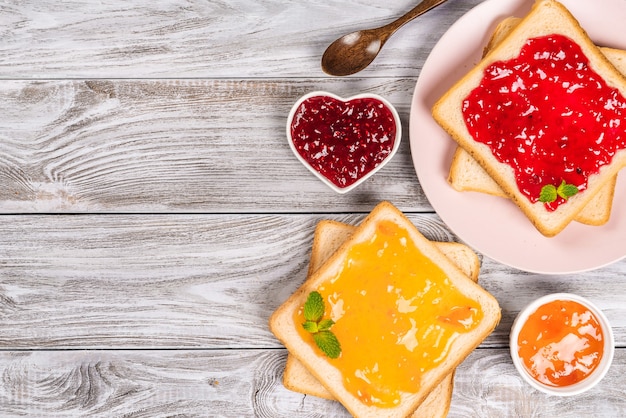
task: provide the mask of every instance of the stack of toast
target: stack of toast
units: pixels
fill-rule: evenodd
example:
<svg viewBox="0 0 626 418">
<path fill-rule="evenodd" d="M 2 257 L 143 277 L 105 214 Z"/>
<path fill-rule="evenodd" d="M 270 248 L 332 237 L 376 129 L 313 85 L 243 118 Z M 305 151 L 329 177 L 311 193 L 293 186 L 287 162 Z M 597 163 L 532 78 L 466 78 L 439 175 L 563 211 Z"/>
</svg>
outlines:
<svg viewBox="0 0 626 418">
<path fill-rule="evenodd" d="M 413 416 L 445 417 L 448 411 L 452 394 L 454 370 L 465 358 L 496 326 L 500 318 L 500 310 L 496 300 L 476 283 L 480 266 L 478 256 L 465 245 L 457 243 L 435 243 L 425 238 L 401 212 L 387 201 L 377 206 L 361 224 L 355 227 L 332 221 L 321 221 L 316 228 L 311 255 L 307 280 L 270 318 L 270 329 L 285 345 L 289 352 L 283 379 L 286 388 L 302 393 L 339 401 L 356 417 L 400 417 Z M 304 325 L 298 322 L 298 315 L 311 291 L 324 288 L 326 282 L 338 280 L 344 272 L 361 261 L 355 256 L 354 249 L 372 242 L 389 221 L 409 235 L 399 238 L 405 246 L 413 245 L 444 273 L 450 289 L 444 290 L 444 294 L 457 290 L 481 308 L 482 314 L 471 331 L 459 334 L 449 340 L 449 347 L 444 358 L 430 370 L 416 371 L 414 389 L 401 394 L 401 400 L 393 405 L 382 405 L 351 392 L 345 383 L 351 377 L 342 375 L 340 364 L 343 356 L 351 356 L 346 349 L 337 360 L 325 356 L 300 329 Z M 395 277 L 392 286 L 386 283 L 397 269 L 395 264 L 413 266 L 418 270 L 422 268 L 417 259 L 395 256 L 393 263 L 375 266 L 370 276 L 350 280 L 367 281 L 379 280 L 384 287 L 402 288 L 404 282 L 426 280 L 417 276 Z M 364 345 L 359 351 L 366 350 L 373 365 L 391 354 L 382 347 Z M 350 306 L 344 306 L 345 315 L 363 315 L 363 322 L 368 323 L 367 314 L 381 317 L 389 314 L 389 308 L 371 312 L 350 312 Z M 415 296 L 412 304 L 418 306 L 416 314 L 430 312 L 421 308 L 419 296 Z M 337 328 L 337 335 L 341 336 L 340 329 L 345 318 L 339 318 L 330 330 Z M 420 339 L 408 349 L 420 353 Z M 381 299 L 379 294 L 372 294 L 373 301 Z M 360 333 L 356 326 L 347 332 Z M 328 300 L 338 296 L 328 295 Z M 438 320 L 433 314 L 433 324 Z M 366 382 L 368 377 L 360 376 Z M 382 390 L 378 387 L 370 390 Z"/>
<path fill-rule="evenodd" d="M 475 191 L 512 199 L 542 234 L 549 237 L 557 235 L 573 220 L 584 224 L 597 226 L 605 224 L 609 220 L 618 171 L 626 164 L 626 149 L 620 144 L 612 151 L 610 160 L 601 162 L 598 172 L 588 174 L 586 186 L 551 211 L 543 201 L 532 201 L 520 191 L 520 187 L 510 165 L 498 159 L 486 145 L 476 140 L 470 132 L 463 114 L 463 107 L 467 97 L 479 86 L 483 77 L 494 65 L 518 57 L 522 49 L 530 40 L 557 35 L 567 37 L 580 47 L 588 62 L 588 66 L 600 76 L 609 87 L 615 91 L 617 99 L 606 106 L 615 104 L 622 108 L 626 102 L 626 56 L 626 51 L 598 47 L 594 45 L 580 24 L 562 4 L 553 0 L 537 0 L 529 14 L 522 18 L 508 17 L 499 24 L 485 48 L 482 60 L 466 75 L 453 86 L 433 107 L 433 116 L 458 144 L 450 169 L 448 181 L 458 191 Z M 608 126 L 626 132 L 626 108 L 620 117 L 606 124 L 598 117 L 598 123 L 591 131 L 580 129 L 580 137 L 567 138 L 568 146 L 579 149 L 597 147 L 593 142 L 601 141 Z M 571 124 L 577 123 L 565 117 L 560 123 Z M 546 136 L 546 141 L 558 141 L 562 139 Z M 493 136 L 501 129 L 493 127 Z M 525 90 L 521 89 L 520 97 L 524 99 Z M 560 65 L 557 57 L 552 65 Z M 530 102 L 529 107 L 540 107 Z M 609 147 L 601 143 L 598 147 Z M 509 100 L 510 96 L 501 100 Z"/>
</svg>

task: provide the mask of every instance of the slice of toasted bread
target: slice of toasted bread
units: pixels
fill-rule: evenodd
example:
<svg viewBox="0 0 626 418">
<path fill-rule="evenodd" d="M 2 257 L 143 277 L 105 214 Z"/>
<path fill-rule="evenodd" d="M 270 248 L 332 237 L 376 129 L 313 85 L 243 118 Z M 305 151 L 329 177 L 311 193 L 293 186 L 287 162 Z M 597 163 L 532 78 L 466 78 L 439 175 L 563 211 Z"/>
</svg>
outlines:
<svg viewBox="0 0 626 418">
<path fill-rule="evenodd" d="M 501 197 L 508 197 L 497 184 L 469 153 L 457 146 L 451 162 L 448 181 L 456 191 L 475 191 Z M 578 214 L 574 219 L 581 223 L 591 225 L 601 225 L 607 223 L 610 217 L 617 175 L 605 186 L 594 197 Z M 485 55 L 502 40 L 519 22 L 521 18 L 509 17 L 501 21 L 497 26 L 487 45 L 484 49 Z M 626 74 L 626 51 L 609 48 L 599 48 L 607 58 L 622 74 Z"/>
<path fill-rule="evenodd" d="M 496 300 L 467 276 L 434 244 L 424 237 L 402 213 L 388 202 L 381 202 L 366 218 L 320 268 L 313 272 L 304 284 L 282 305 L 274 312 L 269 322 L 271 330 L 297 360 L 339 401 L 356 417 L 384 416 L 391 417 L 405 417 L 411 414 L 426 398 L 430 392 L 448 376 L 465 357 L 489 335 L 500 320 L 500 309 Z M 443 295 L 440 300 L 441 305 L 430 305 L 424 308 L 418 307 L 414 315 L 423 320 L 425 309 L 437 309 L 449 303 L 455 294 L 476 305 L 481 313 L 472 321 L 474 328 L 466 332 L 460 332 L 448 341 L 447 352 L 431 370 L 415 371 L 413 377 L 420 379 L 414 386 L 415 392 L 401 392 L 399 402 L 395 405 L 382 407 L 364 402 L 344 385 L 344 377 L 336 361 L 328 358 L 312 344 L 311 338 L 302 335 L 298 314 L 310 293 L 339 281 L 350 281 L 350 285 L 361 286 L 361 280 L 375 283 L 389 291 L 389 287 L 397 289 L 418 283 L 425 286 L 428 280 L 423 277 L 395 274 L 393 286 L 390 286 L 390 275 L 404 269 L 415 272 L 423 271 L 427 265 L 436 265 L 445 276 L 446 280 L 439 285 Z M 405 247 L 420 254 L 426 264 L 416 264 L 415 258 L 404 255 L 385 255 L 392 257 L 394 263 L 380 263 L 368 256 L 355 257 L 353 249 L 361 249 L 385 235 L 385 242 L 395 248 Z M 395 315 L 394 307 L 385 307 L 383 313 L 374 308 L 355 311 L 345 306 L 344 316 L 338 319 L 332 329 L 342 335 L 348 335 L 354 339 L 363 337 L 352 327 L 341 329 L 342 323 L 349 316 L 368 325 L 369 333 L 372 319 Z M 358 346 L 359 355 L 365 355 L 371 362 L 376 363 L 387 357 L 389 352 L 377 344 Z M 355 265 L 360 263 L 375 266 L 378 271 L 360 279 L 351 278 Z M 382 294 L 373 292 L 359 292 L 367 303 L 376 303 Z M 446 316 L 443 312 L 426 318 L 435 322 Z M 390 227 L 400 233 L 388 237 L 384 230 Z M 342 361 L 343 351 L 338 360 Z"/>
<path fill-rule="evenodd" d="M 318 269 L 339 247 L 354 232 L 354 227 L 334 221 L 324 220 L 318 223 L 315 231 L 309 267 L 309 276 Z M 327 391 L 321 383 L 292 355 L 288 354 L 283 379 L 284 386 L 290 390 L 327 399 L 334 399 L 331 393 Z M 427 397 L 414 412 L 411 416 L 415 418 L 425 417 L 434 418 L 445 418 L 449 410 L 453 387 L 453 372 L 433 389 Z M 477 255 L 468 247 L 460 243 L 446 242 L 434 242 L 434 244 L 466 274 L 474 281 L 478 280 L 480 262 Z"/>
<path fill-rule="evenodd" d="M 451 88 L 433 107 L 433 117 L 451 136 L 464 149 L 475 159 L 506 194 L 510 198 L 515 202 L 538 230 L 546 236 L 554 236 L 565 228 L 605 185 L 609 183 L 626 164 L 626 150 L 620 146 L 608 163 L 602 166 L 597 174 L 588 175 L 586 187 L 583 191 L 569 198 L 555 210 L 548 210 L 545 204 L 539 201 L 533 202 L 519 190 L 513 169 L 508 164 L 500 162 L 494 155 L 487 145 L 474 140 L 465 123 L 462 108 L 463 102 L 480 83 L 487 68 L 495 62 L 504 62 L 518 57 L 522 48 L 529 40 L 547 36 L 560 35 L 571 40 L 580 47 L 584 55 L 589 61 L 588 68 L 600 75 L 605 83 L 619 92 L 618 103 L 626 94 L 626 78 L 616 69 L 593 43 L 570 12 L 559 2 L 552 0 L 537 0 L 528 15 L 521 20 L 500 43 L 495 46 L 477 65 Z M 581 135 L 574 141 L 589 141 L 590 147 L 597 138 L 604 135 L 604 128 L 599 127 L 594 130 L 594 135 Z M 626 124 L 626 116 L 616 122 Z"/>
</svg>

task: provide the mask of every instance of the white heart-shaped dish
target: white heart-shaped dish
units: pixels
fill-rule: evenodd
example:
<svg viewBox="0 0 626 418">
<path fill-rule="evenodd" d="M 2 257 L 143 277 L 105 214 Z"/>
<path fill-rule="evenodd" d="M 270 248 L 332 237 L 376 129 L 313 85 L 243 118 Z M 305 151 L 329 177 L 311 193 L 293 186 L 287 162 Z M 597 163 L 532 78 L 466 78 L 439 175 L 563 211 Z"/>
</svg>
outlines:
<svg viewBox="0 0 626 418">
<path fill-rule="evenodd" d="M 316 91 L 303 96 L 294 104 L 287 119 L 286 132 L 290 147 L 298 159 L 314 174 L 332 189 L 339 193 L 346 193 L 361 184 L 384 166 L 395 154 L 400 144 L 402 132 L 400 119 L 394 107 L 385 99 L 375 94 L 359 94 L 346 99 L 324 91 Z"/>
</svg>

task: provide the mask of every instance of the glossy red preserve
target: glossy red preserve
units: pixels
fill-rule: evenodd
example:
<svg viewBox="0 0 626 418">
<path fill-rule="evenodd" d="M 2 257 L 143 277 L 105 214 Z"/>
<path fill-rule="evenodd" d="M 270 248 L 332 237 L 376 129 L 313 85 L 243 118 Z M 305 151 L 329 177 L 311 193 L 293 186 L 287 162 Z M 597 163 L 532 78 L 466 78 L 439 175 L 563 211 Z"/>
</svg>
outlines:
<svg viewBox="0 0 626 418">
<path fill-rule="evenodd" d="M 290 127 L 293 144 L 300 155 L 312 167 L 337 186 L 341 188 L 350 186 L 382 163 L 392 152 L 396 138 L 396 121 L 390 109 L 382 102 L 375 98 L 356 98 L 345 102 L 328 96 L 314 96 L 304 100 L 296 110 Z"/>
<path fill-rule="evenodd" d="M 626 101 L 617 89 L 611 87 L 589 66 L 589 62 L 578 44 L 561 34 L 528 39 L 517 58 L 493 63 L 485 69 L 481 84 L 473 90 L 463 103 L 463 112 L 466 124 L 474 139 L 489 146 L 496 158 L 514 169 L 519 189 L 533 203 L 539 200 L 541 189 L 549 183 L 557 187 L 563 182 L 573 185 L 581 192 L 587 188 L 589 176 L 599 172 L 600 167 L 609 164 L 617 151 L 626 147 Z M 556 201 L 546 204 L 547 210 L 554 210 L 566 200 L 559 196 Z"/>
</svg>

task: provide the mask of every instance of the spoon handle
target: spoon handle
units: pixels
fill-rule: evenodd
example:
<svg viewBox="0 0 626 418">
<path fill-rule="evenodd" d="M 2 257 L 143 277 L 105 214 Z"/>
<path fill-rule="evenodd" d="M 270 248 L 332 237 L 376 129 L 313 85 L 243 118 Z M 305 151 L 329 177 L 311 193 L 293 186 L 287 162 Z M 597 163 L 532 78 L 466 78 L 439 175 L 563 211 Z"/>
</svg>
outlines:
<svg viewBox="0 0 626 418">
<path fill-rule="evenodd" d="M 401 27 L 415 18 L 446 1 L 447 0 L 424 0 L 399 18 L 390 23 L 379 28 L 382 32 L 381 37 L 382 44 L 394 33 Z"/>
</svg>

